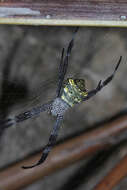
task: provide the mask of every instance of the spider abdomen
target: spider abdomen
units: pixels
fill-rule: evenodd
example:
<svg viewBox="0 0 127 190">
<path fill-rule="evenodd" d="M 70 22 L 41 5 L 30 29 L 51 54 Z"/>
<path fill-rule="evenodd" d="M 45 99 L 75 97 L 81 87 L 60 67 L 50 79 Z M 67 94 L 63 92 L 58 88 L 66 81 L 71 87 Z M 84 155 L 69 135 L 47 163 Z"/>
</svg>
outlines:
<svg viewBox="0 0 127 190">
<path fill-rule="evenodd" d="M 85 87 L 85 81 L 82 79 L 74 79 L 70 78 L 66 80 L 63 87 L 61 97 L 61 99 L 65 101 L 69 106 L 73 107 L 74 105 L 75 104 L 80 103 L 83 99 L 83 98 L 87 96 L 88 94 Z"/>
</svg>

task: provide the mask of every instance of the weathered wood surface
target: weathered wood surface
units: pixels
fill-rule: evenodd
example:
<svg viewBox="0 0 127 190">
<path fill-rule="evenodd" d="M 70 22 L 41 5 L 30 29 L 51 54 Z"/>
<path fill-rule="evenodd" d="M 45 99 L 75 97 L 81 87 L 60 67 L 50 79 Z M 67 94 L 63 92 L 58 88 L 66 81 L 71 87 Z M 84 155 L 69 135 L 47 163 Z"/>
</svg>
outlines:
<svg viewBox="0 0 127 190">
<path fill-rule="evenodd" d="M 113 0 L 88 0 L 58 0 L 35 0 L 37 1 L 31 0 L 1 0 L 0 3 L 0 23 L 19 24 L 43 25 L 77 25 L 84 26 L 82 25 L 103 26 L 122 26 L 126 27 L 127 25 L 127 1 L 125 0 L 117 0 L 119 1 Z"/>
<path fill-rule="evenodd" d="M 30 164 L 31 163 L 35 163 L 40 157 L 42 153 L 42 150 L 41 152 L 30 157 L 10 166 L 10 167 L 6 168 L 2 171 L 0 171 L 0 189 L 9 190 L 18 190 L 31 184 L 40 179 L 43 179 L 44 177 L 49 175 L 57 171 L 75 163 L 76 162 L 85 158 L 86 157 L 96 153 L 98 151 L 103 149 L 107 149 L 112 145 L 119 143 L 119 141 L 124 140 L 126 137 L 127 123 L 127 116 L 125 115 L 123 116 L 117 118 L 119 119 L 114 119 L 112 122 L 110 121 L 105 124 L 100 125 L 98 129 L 94 129 L 90 132 L 84 133 L 79 136 L 66 141 L 63 143 L 56 146 L 50 154 L 48 158 L 45 162 L 45 163 L 31 170 L 22 170 L 21 166 Z M 119 177 L 115 176 L 113 182 L 108 176 L 108 179 L 111 184 L 110 183 L 111 188 L 109 189 L 108 187 L 108 190 L 111 190 L 121 179 L 127 175 L 127 171 L 125 170 L 121 170 L 126 166 L 126 162 L 124 161 L 125 166 L 122 165 L 122 169 L 119 167 L 121 172 Z M 101 189 L 107 190 L 105 187 L 107 185 L 104 183 L 101 187 L 103 187 L 104 188 L 100 188 L 100 184 L 99 185 L 96 189 L 97 190 L 103 190 Z M 122 138 L 119 137 L 121 136 Z"/>
<path fill-rule="evenodd" d="M 127 173 L 127 155 L 125 155 L 121 160 L 104 178 L 94 189 L 95 190 L 105 190 L 109 189 L 107 190 L 112 190 L 121 180 L 122 179 L 126 177 Z"/>
</svg>

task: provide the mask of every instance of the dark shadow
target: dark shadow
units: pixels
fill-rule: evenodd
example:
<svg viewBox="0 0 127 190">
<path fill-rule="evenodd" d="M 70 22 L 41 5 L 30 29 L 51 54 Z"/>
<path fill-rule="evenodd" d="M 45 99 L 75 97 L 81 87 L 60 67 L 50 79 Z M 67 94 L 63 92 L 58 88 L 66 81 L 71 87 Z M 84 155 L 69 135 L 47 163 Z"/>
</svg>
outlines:
<svg viewBox="0 0 127 190">
<path fill-rule="evenodd" d="M 22 81 L 21 83 L 21 79 L 19 82 L 17 79 L 12 81 L 13 80 L 9 80 L 10 74 L 13 67 L 13 61 L 19 46 L 20 46 L 22 38 L 20 39 L 18 39 L 14 44 L 12 48 L 9 52 L 8 56 L 6 58 L 4 65 L 2 81 L 1 86 L 0 106 L 0 121 L 5 120 L 8 115 L 8 112 L 10 108 L 11 107 L 16 104 L 17 104 L 22 100 L 27 97 L 28 93 L 28 89 L 26 81 Z M 0 127 L 0 136 L 2 135 L 4 128 L 3 129 L 1 125 Z M 25 31 L 23 37 L 24 37 L 26 33 Z M 12 95 L 13 93 L 13 97 Z"/>
<path fill-rule="evenodd" d="M 74 190 L 78 189 L 81 185 L 86 183 L 88 180 L 92 179 L 95 174 L 99 172 L 99 171 L 104 165 L 107 161 L 114 153 L 118 151 L 118 148 L 120 148 L 121 144 L 113 146 L 107 150 L 100 151 L 95 154 L 85 165 L 83 165 L 79 168 L 75 172 L 72 176 L 70 176 L 66 183 L 61 187 L 60 186 L 59 190 Z"/>
</svg>

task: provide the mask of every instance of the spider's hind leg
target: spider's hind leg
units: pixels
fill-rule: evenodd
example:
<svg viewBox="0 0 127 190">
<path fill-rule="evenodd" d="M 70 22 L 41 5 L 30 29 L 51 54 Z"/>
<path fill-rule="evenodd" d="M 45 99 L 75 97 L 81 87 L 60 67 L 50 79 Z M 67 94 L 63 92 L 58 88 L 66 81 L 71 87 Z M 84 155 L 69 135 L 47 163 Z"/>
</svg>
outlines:
<svg viewBox="0 0 127 190">
<path fill-rule="evenodd" d="M 62 86 L 65 75 L 67 71 L 68 65 L 68 60 L 72 50 L 74 43 L 74 39 L 75 35 L 77 32 L 79 28 L 80 27 L 76 27 L 75 32 L 74 30 L 73 36 L 71 40 L 72 41 L 70 41 L 65 54 L 65 58 L 64 55 L 64 47 L 62 50 L 61 58 L 60 62 L 59 71 L 59 76 L 57 89 L 56 93 L 58 98 L 60 95 L 60 93 Z"/>
<path fill-rule="evenodd" d="M 110 76 L 104 81 L 103 81 L 102 85 L 103 83 L 102 87 L 106 85 L 110 82 L 111 82 L 111 81 L 114 77 L 117 70 L 121 62 L 122 58 L 122 56 L 120 56 L 119 60 L 114 70 L 114 71 L 111 76 Z"/>
<path fill-rule="evenodd" d="M 114 77 L 119 66 L 121 62 L 122 58 L 122 56 L 120 56 L 119 60 L 113 72 L 109 77 L 104 80 L 105 81 L 100 80 L 96 88 L 88 92 L 88 95 L 82 100 L 84 101 L 89 99 L 93 96 L 97 94 L 100 90 L 111 82 Z"/>
</svg>

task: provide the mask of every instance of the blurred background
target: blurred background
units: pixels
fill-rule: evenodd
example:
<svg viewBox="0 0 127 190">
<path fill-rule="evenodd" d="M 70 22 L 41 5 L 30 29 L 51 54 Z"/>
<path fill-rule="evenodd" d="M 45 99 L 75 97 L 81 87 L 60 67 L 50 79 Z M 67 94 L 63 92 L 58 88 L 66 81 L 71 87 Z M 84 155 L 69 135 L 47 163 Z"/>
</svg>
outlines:
<svg viewBox="0 0 127 190">
<path fill-rule="evenodd" d="M 13 116 L 28 110 L 36 105 L 45 103 L 54 98 L 56 90 L 58 75 L 58 70 L 62 48 L 67 46 L 72 37 L 75 27 L 49 27 L 41 26 L 37 27 L 27 26 L 1 26 L 0 27 L 0 114 L 1 119 Z M 122 62 L 118 71 L 113 81 L 99 93 L 94 97 L 88 101 L 76 106 L 65 115 L 59 134 L 58 141 L 65 138 L 89 129 L 92 126 L 98 122 L 105 120 L 126 109 L 127 105 L 127 34 L 127 29 L 123 28 L 103 28 L 81 27 L 76 35 L 74 45 L 69 63 L 68 71 L 66 77 L 82 78 L 86 79 L 86 88 L 90 90 L 98 85 L 99 80 L 104 79 L 112 73 L 118 61 L 120 56 L 123 56 Z M 101 177 L 105 175 L 122 156 L 127 153 L 127 142 L 107 152 L 98 152 L 95 156 L 83 160 L 63 170 L 42 179 L 22 190 L 40 190 L 44 189 L 49 190 L 62 190 L 66 189 L 91 190 Z M 1 130 L 0 143 L 0 168 L 4 168 L 11 163 L 23 158 L 39 149 L 47 143 L 54 121 L 54 119 L 46 113 L 42 113 L 39 117 L 28 120 L 10 128 L 5 131 Z M 127 189 L 127 180 L 125 179 L 113 190 Z"/>
</svg>

